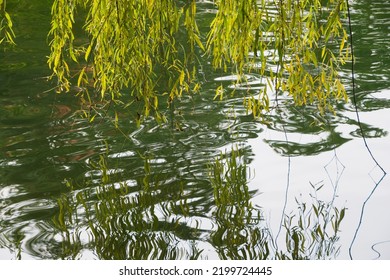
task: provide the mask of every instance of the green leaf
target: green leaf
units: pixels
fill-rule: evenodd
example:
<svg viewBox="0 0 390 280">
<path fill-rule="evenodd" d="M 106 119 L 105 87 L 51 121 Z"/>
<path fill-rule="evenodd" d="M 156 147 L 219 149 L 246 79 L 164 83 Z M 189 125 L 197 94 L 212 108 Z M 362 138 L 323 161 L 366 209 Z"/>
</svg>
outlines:
<svg viewBox="0 0 390 280">
<path fill-rule="evenodd" d="M 88 61 L 89 56 L 92 50 L 92 43 L 90 43 L 85 53 L 85 61 Z"/>
</svg>

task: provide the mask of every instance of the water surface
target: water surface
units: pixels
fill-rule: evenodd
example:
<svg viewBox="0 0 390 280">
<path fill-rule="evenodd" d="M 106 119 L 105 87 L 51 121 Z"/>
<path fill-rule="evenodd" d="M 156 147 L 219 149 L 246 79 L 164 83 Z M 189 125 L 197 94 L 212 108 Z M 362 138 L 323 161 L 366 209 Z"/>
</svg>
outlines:
<svg viewBox="0 0 390 280">
<path fill-rule="evenodd" d="M 176 105 L 174 117 L 169 124 L 159 125 L 149 119 L 137 129 L 129 112 L 122 112 L 121 123 L 125 137 L 117 132 L 107 118 L 91 123 L 76 116 L 80 106 L 72 95 L 57 95 L 52 91 L 53 84 L 46 79 L 50 73 L 46 65 L 47 46 L 46 37 L 50 22 L 50 1 L 21 1 L 8 7 L 14 17 L 17 47 L 0 54 L 0 259 L 45 259 L 70 258 L 71 253 L 64 253 L 64 237 L 53 224 L 53 217 L 57 217 L 60 211 L 57 200 L 64 194 L 74 198 L 79 190 L 70 190 L 64 182 L 70 180 L 94 191 L 101 177 L 101 169 L 91 167 L 91 162 L 98 162 L 100 155 L 105 154 L 110 175 L 117 183 L 124 182 L 129 188 L 129 196 L 139 193 L 145 167 L 141 155 L 149 158 L 158 200 L 156 215 L 159 220 L 158 237 L 190 252 L 191 244 L 195 243 L 203 258 L 215 259 L 222 257 L 218 245 L 218 226 L 225 220 L 217 215 L 207 167 L 221 152 L 228 152 L 237 146 L 251 171 L 249 189 L 251 202 L 262 209 L 267 223 L 276 237 L 279 230 L 282 216 L 296 210 L 295 198 L 310 202 L 311 185 L 325 185 L 318 194 L 323 201 L 334 200 L 335 205 L 347 208 L 347 214 L 342 224 L 339 259 L 390 259 L 390 224 L 386 216 L 389 211 L 390 183 L 374 160 L 386 171 L 390 170 L 390 162 L 387 155 L 390 144 L 388 133 L 390 126 L 388 121 L 390 102 L 389 48 L 387 41 L 390 31 L 390 4 L 385 1 L 354 1 L 352 11 L 356 61 L 357 105 L 367 142 L 374 158 L 370 154 L 362 139 L 353 102 L 340 104 L 335 115 L 321 116 L 314 107 L 298 108 L 282 101 L 279 107 L 270 113 L 267 125 L 252 119 L 241 104 L 246 87 L 227 100 L 213 103 L 214 89 L 222 83 L 227 89 L 236 78 L 232 75 L 203 69 L 206 80 L 199 95 L 184 98 Z M 179 200 L 186 197 L 187 213 L 180 211 L 169 215 L 182 217 L 183 227 L 172 232 L 168 219 L 164 215 L 164 205 Z M 114 256 L 90 247 L 91 232 L 80 230 L 81 248 L 75 258 L 93 259 Z M 203 1 L 199 9 L 205 23 L 214 11 L 213 4 Z M 262 78 L 252 73 L 248 78 L 253 91 L 264 86 Z M 346 67 L 342 74 L 350 85 L 351 71 Z M 97 198 L 92 195 L 88 203 L 97 203 Z M 277 240 L 282 244 L 284 239 L 282 235 Z"/>
</svg>

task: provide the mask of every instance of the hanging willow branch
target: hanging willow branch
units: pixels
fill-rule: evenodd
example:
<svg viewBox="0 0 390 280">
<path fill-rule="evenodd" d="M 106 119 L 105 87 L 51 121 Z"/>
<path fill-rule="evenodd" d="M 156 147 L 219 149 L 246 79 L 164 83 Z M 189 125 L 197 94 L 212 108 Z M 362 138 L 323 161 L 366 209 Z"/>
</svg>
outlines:
<svg viewBox="0 0 390 280">
<path fill-rule="evenodd" d="M 217 13 L 211 23 L 209 34 L 200 34 L 196 21 L 197 1 L 154 0 L 55 0 L 52 9 L 52 27 L 49 35 L 51 52 L 48 63 L 57 79 L 59 91 L 69 91 L 72 83 L 83 89 L 87 89 L 92 86 L 101 99 L 122 102 L 125 106 L 136 105 L 138 123 L 151 114 L 158 120 L 164 121 L 165 117 L 158 108 L 164 94 L 168 103 L 200 88 L 197 78 L 197 53 L 211 54 L 213 66 L 236 74 L 245 81 L 245 73 L 254 71 L 268 78 L 270 84 L 274 84 L 274 90 L 289 93 L 296 105 L 317 104 L 321 111 L 332 110 L 333 101 L 347 98 L 345 89 L 339 78 L 338 69 L 349 57 L 347 35 L 342 24 L 346 9 L 346 0 L 302 0 L 298 1 L 216 0 Z M 269 97 L 265 87 L 256 98 L 252 96 L 244 100 L 248 110 L 258 117 L 269 108 Z M 76 19 L 84 22 L 83 28 L 88 38 L 86 43 L 76 45 L 74 31 L 76 11 L 81 11 Z M 75 75 L 69 65 L 77 63 L 81 66 Z M 278 65 L 278 71 L 273 71 L 269 63 Z M 207 37 L 204 47 L 201 37 Z M 224 92 L 218 87 L 217 96 Z"/>
<path fill-rule="evenodd" d="M 195 0 L 182 5 L 173 0 L 101 0 L 97 1 L 65 0 L 55 0 L 52 9 L 52 27 L 49 35 L 52 39 L 50 43 L 51 51 L 48 63 L 53 71 L 53 77 L 58 78 L 58 91 L 70 91 L 71 77 L 69 67 L 69 61 L 73 61 L 85 66 L 77 73 L 77 88 L 87 89 L 92 79 L 94 90 L 99 93 L 101 99 L 105 99 L 123 102 L 122 96 L 127 91 L 132 98 L 125 105 L 135 103 L 139 104 L 140 111 L 136 114 L 141 118 L 153 113 L 157 120 L 164 120 L 158 109 L 159 100 L 162 95 L 168 95 L 170 101 L 193 89 L 200 87 L 195 85 L 193 75 L 189 70 L 190 60 L 195 44 L 203 49 L 195 19 L 196 9 Z M 87 14 L 84 20 L 84 30 L 88 36 L 88 42 L 84 45 L 75 46 L 74 28 L 76 9 Z M 191 47 L 188 53 L 184 53 L 182 43 L 177 39 L 181 22 L 185 26 L 187 31 L 188 43 Z M 166 81 L 165 92 L 160 92 L 157 88 L 161 80 Z"/>
<path fill-rule="evenodd" d="M 3 43 L 14 45 L 15 45 L 14 39 L 15 35 L 13 31 L 13 25 L 12 20 L 9 14 L 6 10 L 6 0 L 0 0 L 0 45 Z"/>
<path fill-rule="evenodd" d="M 342 0 L 331 0 L 327 1 L 309 0 L 302 1 L 282 0 L 277 2 L 252 0 L 239 1 L 229 0 L 216 1 L 218 12 L 211 26 L 207 44 L 208 50 L 213 56 L 213 65 L 217 68 L 223 68 L 226 72 L 229 66 L 234 66 L 239 76 L 251 69 L 251 65 L 257 65 L 257 69 L 261 75 L 268 76 L 271 81 L 275 80 L 275 91 L 281 90 L 287 92 L 293 99 L 296 105 L 303 105 L 316 103 L 321 111 L 333 108 L 330 104 L 332 100 L 347 99 L 345 88 L 341 82 L 337 71 L 340 66 L 350 59 L 347 43 L 348 36 L 341 22 L 346 15 L 346 2 Z M 278 71 L 274 72 L 267 65 L 268 61 L 266 57 L 269 52 L 273 53 L 272 60 L 277 66 Z M 262 108 L 267 108 L 266 103 Z M 255 55 L 251 56 L 252 51 Z"/>
</svg>

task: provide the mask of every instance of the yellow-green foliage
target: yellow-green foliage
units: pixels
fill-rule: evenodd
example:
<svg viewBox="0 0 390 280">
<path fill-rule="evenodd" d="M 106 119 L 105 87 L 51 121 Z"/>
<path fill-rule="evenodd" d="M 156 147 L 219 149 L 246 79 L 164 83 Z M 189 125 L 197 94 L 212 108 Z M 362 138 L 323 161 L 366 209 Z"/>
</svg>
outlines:
<svg viewBox="0 0 390 280">
<path fill-rule="evenodd" d="M 123 92 L 129 92 L 133 98 L 129 102 L 142 102 L 140 116 L 148 116 L 152 111 L 158 120 L 163 119 L 157 110 L 160 94 L 168 94 L 170 101 L 182 95 L 183 91 L 190 92 L 194 78 L 188 69 L 190 53 L 184 53 L 183 48 L 177 38 L 180 23 L 183 19 L 186 27 L 188 40 L 193 52 L 195 43 L 203 48 L 199 38 L 195 18 L 196 8 L 194 0 L 182 5 L 173 0 L 101 0 L 97 1 L 65 0 L 55 0 L 52 8 L 51 53 L 48 62 L 58 80 L 59 90 L 69 91 L 70 81 L 69 68 L 67 61 L 72 60 L 84 65 L 78 73 L 77 86 L 86 89 L 92 77 L 94 89 L 100 93 L 101 99 L 120 101 Z M 84 29 L 90 40 L 84 45 L 75 46 L 73 28 L 75 20 L 76 8 L 86 11 Z M 167 81 L 165 92 L 159 92 L 156 88 L 160 80 Z M 87 73 L 88 67 L 93 69 L 92 75 Z"/>
<path fill-rule="evenodd" d="M 15 44 L 14 39 L 15 35 L 12 28 L 13 24 L 10 15 L 7 13 L 6 8 L 6 0 L 0 0 L 0 45 L 4 42 L 10 44 Z"/>
<path fill-rule="evenodd" d="M 222 68 L 227 71 L 229 66 L 235 66 L 234 70 L 240 74 L 251 69 L 251 65 L 259 65 L 256 69 L 263 75 L 268 71 L 266 57 L 266 53 L 273 52 L 273 61 L 277 66 L 277 71 L 271 71 L 268 75 L 277 92 L 280 90 L 288 92 L 293 98 L 297 105 L 317 103 L 321 110 L 332 108 L 328 105 L 331 100 L 346 99 L 346 93 L 337 73 L 338 67 L 350 58 L 346 42 L 348 37 L 342 23 L 342 18 L 346 16 L 346 0 L 330 0 L 326 1 L 312 0 L 287 0 L 271 1 L 245 0 L 241 1 L 229 0 L 220 0 L 215 2 L 218 7 L 218 12 L 212 24 L 207 43 L 208 50 L 213 56 L 213 67 Z M 264 109 L 268 107 L 268 98 L 258 98 Z M 249 102 L 248 106 L 256 109 L 257 103 Z M 250 55 L 252 51 L 254 55 Z"/>
<path fill-rule="evenodd" d="M 269 93 L 266 89 L 271 87 L 276 94 L 288 93 L 296 105 L 316 104 L 321 111 L 332 110 L 334 101 L 346 99 L 346 92 L 337 72 L 341 64 L 350 59 L 346 32 L 341 21 L 346 15 L 346 0 L 216 0 L 214 4 L 217 9 L 214 19 L 210 21 L 210 28 L 207 34 L 200 34 L 196 19 L 198 2 L 194 0 L 181 1 L 171 0 L 54 0 L 52 7 L 52 20 L 49 35 L 51 51 L 48 63 L 58 81 L 58 92 L 69 91 L 72 84 L 76 85 L 82 98 L 91 96 L 88 90 L 92 88 L 100 99 L 132 106 L 138 125 L 146 116 L 153 115 L 158 121 L 165 121 L 165 117 L 158 108 L 165 94 L 168 105 L 183 94 L 199 90 L 200 86 L 196 73 L 201 54 L 209 55 L 214 67 L 237 74 L 238 82 L 245 82 L 245 73 L 256 72 L 268 79 L 267 87 L 245 97 L 244 103 L 256 118 L 269 109 Z M 5 35 L 2 40 L 13 42 L 12 23 L 8 15 L 2 7 L 1 30 Z M 83 35 L 75 31 L 75 26 L 83 26 Z M 224 97 L 220 86 L 216 92 L 216 97 Z M 1 0 L 1 4 L 5 7 L 5 0 Z"/>
</svg>

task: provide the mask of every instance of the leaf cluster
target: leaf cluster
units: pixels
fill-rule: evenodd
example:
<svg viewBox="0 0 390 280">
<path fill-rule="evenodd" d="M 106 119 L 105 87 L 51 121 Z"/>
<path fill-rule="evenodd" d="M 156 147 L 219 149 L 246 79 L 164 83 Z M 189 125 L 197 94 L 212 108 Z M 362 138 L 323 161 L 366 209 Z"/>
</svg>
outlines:
<svg viewBox="0 0 390 280">
<path fill-rule="evenodd" d="M 211 57 L 213 68 L 236 73 L 240 81 L 246 82 L 244 73 L 255 71 L 268 79 L 268 85 L 255 94 L 245 98 L 244 102 L 249 111 L 256 117 L 269 110 L 269 93 L 266 88 L 271 88 L 276 94 L 285 93 L 291 96 L 296 105 L 316 104 L 321 111 L 333 110 L 334 101 L 347 99 L 345 88 L 339 77 L 338 68 L 350 58 L 346 32 L 343 25 L 343 19 L 346 15 L 346 0 L 302 0 L 298 1 L 286 0 L 273 1 L 263 0 L 215 0 L 216 13 L 206 35 L 200 32 L 196 19 L 198 2 L 194 0 L 187 1 L 163 0 L 87 0 L 55 0 L 52 9 L 52 26 L 49 34 L 51 50 L 48 63 L 53 71 L 53 77 L 58 77 L 58 91 L 70 91 L 72 80 L 90 98 L 88 88 L 92 88 L 100 99 L 112 100 L 132 109 L 138 124 L 151 114 L 159 121 L 165 121 L 166 117 L 159 108 L 163 99 L 170 104 L 184 94 L 199 91 L 201 84 L 198 79 L 198 67 L 202 67 L 199 55 L 204 54 Z M 83 30 L 87 39 L 83 44 L 76 44 L 75 31 L 76 16 L 84 23 Z M 69 67 L 70 62 L 79 64 L 81 68 L 74 75 Z M 223 98 L 223 90 L 218 86 L 216 96 Z M 77 15 L 78 10 L 84 17 Z"/>
<path fill-rule="evenodd" d="M 58 77 L 58 91 L 70 91 L 71 78 L 68 61 L 79 63 L 82 67 L 74 76 L 78 87 L 90 98 L 88 88 L 92 88 L 99 98 L 111 100 L 121 103 L 126 107 L 135 104 L 136 110 L 134 114 L 138 122 L 152 114 L 159 121 L 166 121 L 158 109 L 162 96 L 167 95 L 169 103 L 176 98 L 180 98 L 184 92 L 190 92 L 198 88 L 191 67 L 194 63 L 193 53 L 195 45 L 203 49 L 195 19 L 196 9 L 195 1 L 190 1 L 182 5 L 173 0 L 102 0 L 98 1 L 62 0 L 57 0 L 53 2 L 52 15 L 52 26 L 49 34 L 51 50 L 48 63 L 53 71 L 53 77 Z M 83 29 L 88 38 L 86 43 L 80 44 L 75 43 L 74 27 L 76 14 L 79 9 L 85 14 Z M 182 42 L 180 36 L 180 25 L 185 26 L 187 42 Z M 130 98 L 122 98 L 124 91 L 129 93 Z M 158 85 L 166 90 L 160 91 Z M 187 51 L 186 46 L 191 47 Z"/>
<path fill-rule="evenodd" d="M 0 45 L 4 43 L 12 45 L 16 45 L 14 40 L 15 36 L 13 29 L 13 23 L 11 17 L 7 11 L 6 10 L 6 0 L 0 0 Z"/>
</svg>

